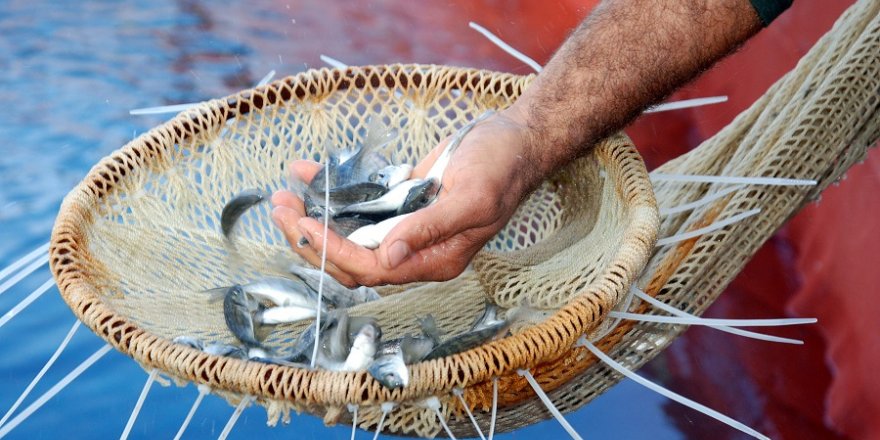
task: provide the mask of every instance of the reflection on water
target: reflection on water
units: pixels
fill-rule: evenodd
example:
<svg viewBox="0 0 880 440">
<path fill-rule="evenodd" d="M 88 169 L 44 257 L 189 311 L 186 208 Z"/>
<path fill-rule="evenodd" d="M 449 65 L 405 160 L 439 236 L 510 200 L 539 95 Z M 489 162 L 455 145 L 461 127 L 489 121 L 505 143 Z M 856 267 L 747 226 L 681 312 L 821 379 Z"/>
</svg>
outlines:
<svg viewBox="0 0 880 440">
<path fill-rule="evenodd" d="M 567 0 L 546 4 L 539 2 L 459 1 L 436 3 L 393 1 L 348 2 L 298 1 L 210 2 L 194 0 L 44 2 L 9 0 L 0 3 L 0 101 L 0 267 L 47 241 L 61 199 L 99 159 L 164 119 L 160 116 L 129 116 L 128 109 L 195 101 L 221 96 L 248 87 L 273 68 L 283 76 L 321 65 L 317 55 L 324 53 L 350 64 L 409 62 L 465 65 L 524 73 L 531 73 L 467 27 L 468 20 L 478 21 L 542 63 L 586 11 L 588 6 Z M 58 437 L 109 438 L 120 434 L 147 375 L 125 356 L 114 351 L 13 432 L 15 438 Z M 719 424 L 690 412 L 666 411 L 664 400 L 631 383 L 623 383 L 588 407 L 568 416 L 575 428 L 590 438 L 638 438 L 673 439 L 721 431 Z M 5 412 L 58 344 L 73 322 L 73 316 L 57 295 L 46 295 L 0 331 L 3 360 L 0 367 L 0 412 Z M 132 432 L 132 438 L 170 437 L 175 432 L 197 394 L 193 387 L 177 388 L 154 387 Z M 257 435 L 270 438 L 348 438 L 347 428 L 327 429 L 313 417 L 294 417 L 295 435 L 290 428 L 267 429 L 263 409 L 251 409 L 243 414 L 232 436 Z M 43 392 L 103 343 L 88 331 L 81 331 L 29 400 Z M 207 398 L 187 431 L 191 439 L 218 435 L 233 409 L 218 398 Z M 13 291 L 0 296 L 0 311 L 4 312 L 50 276 L 45 267 Z M 563 433 L 554 422 L 545 422 L 508 436 L 522 438 L 558 437 Z M 663 379 L 663 365 L 685 365 L 661 356 L 648 372 Z M 761 389 L 742 398 L 760 399 Z M 706 426 L 708 431 L 693 431 L 692 425 Z"/>
</svg>

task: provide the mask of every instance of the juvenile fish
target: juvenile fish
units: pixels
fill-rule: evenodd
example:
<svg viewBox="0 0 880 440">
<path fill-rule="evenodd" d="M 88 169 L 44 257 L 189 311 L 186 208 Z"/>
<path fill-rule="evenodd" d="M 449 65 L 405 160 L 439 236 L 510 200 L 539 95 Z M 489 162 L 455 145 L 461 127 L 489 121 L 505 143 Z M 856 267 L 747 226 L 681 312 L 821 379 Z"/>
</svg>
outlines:
<svg viewBox="0 0 880 440">
<path fill-rule="evenodd" d="M 366 287 L 360 287 L 356 289 L 350 289 L 341 284 L 329 275 L 325 275 L 322 294 L 325 300 L 336 308 L 346 308 L 381 298 L 374 289 Z M 307 284 L 312 289 L 317 292 L 320 283 L 321 273 L 319 270 L 312 269 L 295 264 L 288 266 L 289 273 L 299 278 Z"/>
<path fill-rule="evenodd" d="M 380 169 L 369 176 L 368 181 L 382 185 L 387 188 L 391 188 L 409 179 L 411 176 L 413 169 L 412 165 L 406 164 L 400 165 L 389 165 Z"/>
<path fill-rule="evenodd" d="M 224 299 L 224 317 L 228 328 L 235 337 L 246 346 L 251 347 L 256 347 L 260 345 L 255 336 L 253 315 L 260 307 L 258 302 L 251 297 L 243 290 L 241 286 L 237 285 L 231 287 L 227 292 Z"/>
<path fill-rule="evenodd" d="M 185 345 L 203 352 L 204 347 L 203 342 L 196 338 L 189 336 L 182 335 L 175 337 L 172 341 L 179 344 Z"/>
<path fill-rule="evenodd" d="M 483 312 L 476 320 L 470 331 L 462 333 L 451 338 L 434 347 L 424 360 L 430 360 L 444 357 L 474 348 L 493 338 L 501 332 L 507 325 L 506 320 L 497 318 L 498 307 L 488 302 Z"/>
<path fill-rule="evenodd" d="M 358 216 L 383 219 L 412 212 L 428 205 L 439 190 L 435 180 L 412 179 L 403 182 L 395 186 L 382 196 L 374 200 L 348 205 L 336 211 L 335 217 L 359 215 Z"/>
<path fill-rule="evenodd" d="M 241 192 L 232 198 L 224 207 L 221 213 L 221 230 L 226 239 L 230 241 L 232 231 L 239 218 L 249 209 L 268 199 L 269 195 L 264 191 L 257 189 L 250 189 Z"/>
<path fill-rule="evenodd" d="M 367 121 L 364 141 L 350 158 L 341 163 L 339 169 L 339 183 L 343 185 L 350 183 L 367 181 L 368 177 L 377 170 L 389 164 L 377 151 L 383 148 L 398 138 L 398 132 L 383 124 L 379 118 L 372 117 Z"/>
<path fill-rule="evenodd" d="M 360 371 L 366 369 L 373 361 L 377 348 L 378 342 L 381 337 L 381 330 L 374 323 L 369 323 L 360 327 L 353 339 L 350 351 L 342 367 L 342 371 Z"/>
<path fill-rule="evenodd" d="M 376 199 L 388 192 L 388 188 L 378 183 L 368 182 L 357 182 L 337 187 L 330 190 L 327 198 L 329 202 L 327 211 L 332 217 L 340 210 L 349 205 L 360 203 Z M 323 218 L 325 209 L 324 202 L 325 198 L 323 189 L 320 193 L 310 190 L 303 195 L 304 206 L 307 216 L 318 219 Z"/>
<path fill-rule="evenodd" d="M 306 284 L 299 279 L 270 276 L 266 276 L 242 285 L 242 289 L 254 298 L 260 301 L 267 301 L 277 306 L 286 306 L 317 307 L 317 294 Z M 203 291 L 210 294 L 209 301 L 213 302 L 224 297 L 230 287 L 220 287 Z"/>
<path fill-rule="evenodd" d="M 209 355 L 226 356 L 241 359 L 247 359 L 247 352 L 241 347 L 218 342 L 216 342 L 205 345 L 203 351 Z"/>
<path fill-rule="evenodd" d="M 409 373 L 404 361 L 402 350 L 399 344 L 385 346 L 378 351 L 376 357 L 370 365 L 368 371 L 372 377 L 376 379 L 382 385 L 390 389 L 394 389 L 408 386 L 409 379 Z"/>
</svg>

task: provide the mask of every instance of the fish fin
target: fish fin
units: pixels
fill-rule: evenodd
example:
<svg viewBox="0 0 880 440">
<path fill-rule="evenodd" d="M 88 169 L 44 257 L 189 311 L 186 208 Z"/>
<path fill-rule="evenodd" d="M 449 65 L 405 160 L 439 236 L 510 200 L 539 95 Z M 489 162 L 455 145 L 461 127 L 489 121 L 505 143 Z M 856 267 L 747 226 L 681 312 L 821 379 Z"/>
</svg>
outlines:
<svg viewBox="0 0 880 440">
<path fill-rule="evenodd" d="M 231 286 L 227 286 L 225 287 L 219 287 L 203 290 L 198 293 L 208 294 L 208 303 L 214 303 L 223 300 L 227 292 Z"/>
</svg>

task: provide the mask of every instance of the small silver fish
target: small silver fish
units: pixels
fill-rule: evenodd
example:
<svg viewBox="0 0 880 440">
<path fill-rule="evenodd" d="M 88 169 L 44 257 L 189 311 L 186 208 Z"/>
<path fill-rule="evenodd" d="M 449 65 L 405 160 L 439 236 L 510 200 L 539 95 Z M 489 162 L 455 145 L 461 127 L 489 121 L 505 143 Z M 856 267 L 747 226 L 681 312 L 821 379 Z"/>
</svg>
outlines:
<svg viewBox="0 0 880 440">
<path fill-rule="evenodd" d="M 231 240 L 231 234 L 234 227 L 241 216 L 249 209 L 268 199 L 269 193 L 259 189 L 250 189 L 241 192 L 233 197 L 224 207 L 221 213 L 221 229 L 223 234 L 227 240 Z"/>
<path fill-rule="evenodd" d="M 337 308 L 346 308 L 367 302 L 376 300 L 381 298 L 374 289 L 366 287 L 354 289 L 350 289 L 341 284 L 329 275 L 325 275 L 322 294 L 324 298 L 332 305 Z M 296 264 L 291 264 L 288 268 L 288 272 L 304 281 L 311 288 L 317 292 L 320 283 L 321 275 L 320 270 L 312 269 Z"/>
<path fill-rule="evenodd" d="M 218 342 L 216 342 L 205 345 L 203 351 L 208 354 L 220 356 L 226 356 L 241 359 L 247 359 L 247 352 L 241 347 Z"/>
<path fill-rule="evenodd" d="M 299 278 L 294 279 L 271 276 L 266 276 L 240 285 L 244 291 L 259 301 L 266 301 L 278 306 L 286 306 L 317 307 L 317 294 Z M 202 291 L 210 295 L 208 301 L 213 302 L 223 298 L 230 287 L 220 287 Z"/>
<path fill-rule="evenodd" d="M 244 291 L 241 286 L 235 285 L 230 288 L 227 292 L 224 299 L 224 315 L 227 326 L 232 334 L 240 341 L 248 347 L 256 347 L 260 345 L 255 336 L 253 313 L 260 308 L 259 303 Z"/>
<path fill-rule="evenodd" d="M 487 303 L 482 314 L 477 319 L 473 325 L 471 330 L 457 335 L 445 341 L 433 348 L 423 360 L 430 360 L 444 357 L 474 348 L 493 338 L 501 332 L 507 325 L 507 321 L 502 319 L 497 318 L 498 307 L 492 303 Z"/>
<path fill-rule="evenodd" d="M 368 373 L 381 384 L 390 389 L 394 389 L 408 386 L 409 379 L 409 372 L 404 361 L 402 352 L 399 345 L 395 345 L 379 351 L 376 357 L 368 368 Z"/>
<path fill-rule="evenodd" d="M 435 180 L 412 179 L 403 182 L 395 186 L 382 196 L 373 200 L 349 205 L 337 210 L 335 217 L 358 215 L 364 217 L 376 218 L 380 220 L 412 212 L 428 205 L 439 190 Z"/>
<path fill-rule="evenodd" d="M 196 338 L 189 336 L 182 335 L 174 338 L 172 341 L 179 344 L 185 345 L 198 350 L 203 351 L 204 349 L 204 345 L 202 341 Z"/>
<path fill-rule="evenodd" d="M 360 371 L 366 369 L 370 365 L 374 358 L 377 348 L 378 342 L 381 337 L 381 330 L 375 324 L 369 323 L 360 327 L 353 339 L 350 351 L 342 367 L 342 371 Z"/>
<path fill-rule="evenodd" d="M 299 363 L 310 363 L 314 347 L 317 332 L 316 322 L 312 322 L 299 336 L 293 345 L 292 351 L 289 355 L 284 357 L 287 361 Z M 327 336 L 331 331 L 337 328 L 337 324 L 344 311 L 334 310 L 329 312 L 321 319 L 321 344 L 319 347 L 319 359 L 316 359 L 316 365 L 321 357 L 321 352 L 330 352 L 330 343 L 335 338 Z M 343 359 L 347 355 L 347 351 L 338 358 Z M 324 358 L 330 359 L 325 356 Z"/>
<path fill-rule="evenodd" d="M 343 186 L 339 186 L 330 190 L 326 198 L 329 203 L 327 211 L 332 217 L 341 209 L 349 205 L 365 202 L 379 198 L 388 192 L 388 188 L 378 183 L 368 182 L 355 182 Z M 310 190 L 303 194 L 303 199 L 306 215 L 313 218 L 319 219 L 323 218 L 325 210 L 325 195 L 323 191 L 319 193 Z"/>
<path fill-rule="evenodd" d="M 412 175 L 413 167 L 408 164 L 404 164 L 400 165 L 389 165 L 375 172 L 369 176 L 368 181 L 382 185 L 387 188 L 391 188 L 409 179 Z"/>
</svg>

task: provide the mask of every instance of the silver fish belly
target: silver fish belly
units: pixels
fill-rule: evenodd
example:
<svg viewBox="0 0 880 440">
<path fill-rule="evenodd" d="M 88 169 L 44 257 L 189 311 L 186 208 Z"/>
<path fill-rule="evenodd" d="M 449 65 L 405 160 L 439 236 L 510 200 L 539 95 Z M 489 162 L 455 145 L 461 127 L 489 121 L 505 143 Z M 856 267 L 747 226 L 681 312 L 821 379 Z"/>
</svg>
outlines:
<svg viewBox="0 0 880 440">
<path fill-rule="evenodd" d="M 280 307 L 289 306 L 296 306 L 313 308 L 317 308 L 317 294 L 306 284 L 299 279 L 295 280 L 281 277 L 266 276 L 260 279 L 253 281 L 242 286 L 244 290 L 255 298 L 262 300 L 268 301 Z"/>
<path fill-rule="evenodd" d="M 366 324 L 360 328 L 353 339 L 350 351 L 342 367 L 343 371 L 360 371 L 366 369 L 373 361 L 377 348 L 379 338 L 381 338 L 381 332 L 378 327 L 373 324 Z"/>
<path fill-rule="evenodd" d="M 260 324 L 265 325 L 273 325 L 291 323 L 307 319 L 313 318 L 318 314 L 315 308 L 296 306 L 285 306 L 283 307 L 274 307 L 262 309 L 255 314 L 254 320 Z"/>
</svg>

